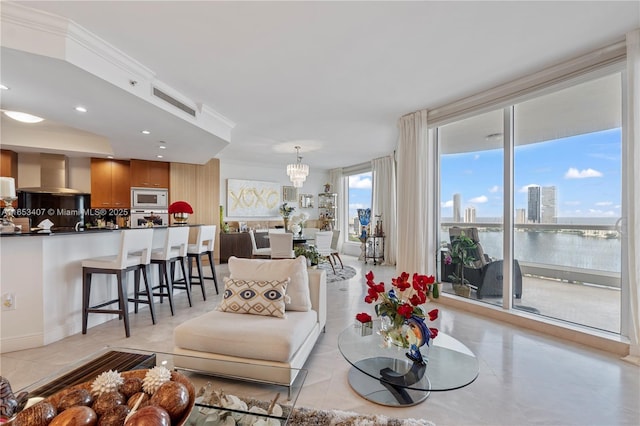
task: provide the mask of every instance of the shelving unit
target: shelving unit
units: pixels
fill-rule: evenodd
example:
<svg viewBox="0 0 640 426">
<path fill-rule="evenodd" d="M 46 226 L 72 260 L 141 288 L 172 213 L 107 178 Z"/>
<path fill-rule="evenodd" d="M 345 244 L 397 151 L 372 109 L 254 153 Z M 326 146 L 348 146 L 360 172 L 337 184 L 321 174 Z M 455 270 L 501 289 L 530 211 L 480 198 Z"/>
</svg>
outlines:
<svg viewBox="0 0 640 426">
<path fill-rule="evenodd" d="M 321 230 L 333 230 L 335 227 L 335 222 L 337 214 L 337 193 L 319 193 L 318 196 L 319 219 L 321 223 Z"/>
</svg>

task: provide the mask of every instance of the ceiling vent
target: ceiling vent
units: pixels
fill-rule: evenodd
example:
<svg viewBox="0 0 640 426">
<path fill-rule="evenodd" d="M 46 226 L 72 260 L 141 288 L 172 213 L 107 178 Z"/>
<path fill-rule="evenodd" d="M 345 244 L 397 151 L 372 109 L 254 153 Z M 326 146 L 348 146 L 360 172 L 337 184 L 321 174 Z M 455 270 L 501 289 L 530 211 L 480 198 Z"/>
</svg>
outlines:
<svg viewBox="0 0 640 426">
<path fill-rule="evenodd" d="M 163 92 L 157 88 L 153 86 L 153 95 L 176 107 L 185 112 L 193 117 L 196 117 L 196 111 L 192 108 Z"/>
</svg>

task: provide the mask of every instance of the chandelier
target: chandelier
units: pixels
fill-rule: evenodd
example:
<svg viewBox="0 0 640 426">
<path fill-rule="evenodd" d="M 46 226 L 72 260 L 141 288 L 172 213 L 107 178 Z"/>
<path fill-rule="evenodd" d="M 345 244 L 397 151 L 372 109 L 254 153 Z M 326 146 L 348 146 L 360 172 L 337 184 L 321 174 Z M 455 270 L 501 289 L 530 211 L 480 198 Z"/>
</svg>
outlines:
<svg viewBox="0 0 640 426">
<path fill-rule="evenodd" d="M 299 154 L 300 146 L 295 146 L 296 152 L 296 163 L 287 165 L 287 174 L 289 177 L 295 188 L 301 188 L 309 173 L 309 165 L 301 163 L 302 158 Z"/>
</svg>

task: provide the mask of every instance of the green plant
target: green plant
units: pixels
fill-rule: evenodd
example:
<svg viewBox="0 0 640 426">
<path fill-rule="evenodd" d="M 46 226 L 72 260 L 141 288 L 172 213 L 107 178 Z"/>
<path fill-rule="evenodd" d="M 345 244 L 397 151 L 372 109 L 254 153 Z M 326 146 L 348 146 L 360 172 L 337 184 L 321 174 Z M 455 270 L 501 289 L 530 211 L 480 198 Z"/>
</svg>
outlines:
<svg viewBox="0 0 640 426">
<path fill-rule="evenodd" d="M 449 255 L 445 260 L 446 263 L 450 263 L 456 265 L 456 272 L 449 276 L 453 284 L 460 284 L 465 286 L 469 284 L 469 281 L 464 278 L 464 266 L 473 266 L 473 262 L 476 260 L 470 253 L 471 250 L 475 250 L 477 247 L 476 243 L 470 238 L 465 235 L 463 230 L 460 235 L 453 238 L 451 244 L 451 251 Z"/>
<path fill-rule="evenodd" d="M 320 256 L 315 246 L 305 246 L 301 245 L 294 248 L 294 253 L 296 257 L 300 256 L 304 256 L 310 261 L 311 265 L 317 265 L 319 262 Z"/>
</svg>

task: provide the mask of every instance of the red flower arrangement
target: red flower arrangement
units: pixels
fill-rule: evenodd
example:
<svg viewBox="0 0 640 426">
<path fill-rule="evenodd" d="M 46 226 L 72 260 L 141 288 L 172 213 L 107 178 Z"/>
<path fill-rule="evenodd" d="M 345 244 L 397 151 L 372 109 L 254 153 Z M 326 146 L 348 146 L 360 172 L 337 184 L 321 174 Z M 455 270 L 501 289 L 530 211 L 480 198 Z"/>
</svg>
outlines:
<svg viewBox="0 0 640 426">
<path fill-rule="evenodd" d="M 176 201 L 169 206 L 169 214 L 181 213 L 185 213 L 192 214 L 193 210 L 190 204 L 184 201 Z"/>
<path fill-rule="evenodd" d="M 396 278 L 391 279 L 393 288 L 386 292 L 384 283 L 375 283 L 374 275 L 371 270 L 366 276 L 368 289 L 364 301 L 370 304 L 379 301 L 375 306 L 375 311 L 377 316 L 386 318 L 391 328 L 399 329 L 406 323 L 415 324 L 411 328 L 421 334 L 422 344 L 428 344 L 429 339 L 437 336 L 438 328 L 427 328 L 424 322 L 427 316 L 431 322 L 438 318 L 439 309 L 432 309 L 426 316 L 422 306 L 427 300 L 427 294 L 431 285 L 435 285 L 435 277 L 414 273 L 409 282 L 410 275 L 404 272 Z M 371 317 L 365 313 L 360 313 L 355 317 L 359 321 L 364 322 L 365 316 Z M 410 342 L 403 339 L 402 343 L 404 347 L 409 347 Z"/>
</svg>

